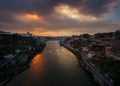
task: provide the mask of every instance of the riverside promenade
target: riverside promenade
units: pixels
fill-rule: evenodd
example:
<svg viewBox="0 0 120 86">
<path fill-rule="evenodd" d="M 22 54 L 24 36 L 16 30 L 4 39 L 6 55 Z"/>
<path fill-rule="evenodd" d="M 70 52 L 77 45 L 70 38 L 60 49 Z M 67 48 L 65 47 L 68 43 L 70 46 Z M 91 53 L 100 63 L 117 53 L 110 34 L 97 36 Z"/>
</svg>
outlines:
<svg viewBox="0 0 120 86">
<path fill-rule="evenodd" d="M 84 52 L 80 52 L 79 50 L 73 48 L 62 42 L 61 43 L 62 47 L 63 46 L 72 52 L 76 55 L 82 67 L 86 70 L 91 73 L 94 78 L 96 82 L 102 86 L 114 86 L 113 81 L 109 78 L 104 76 L 104 75 L 99 69 L 95 67 L 95 65 L 89 62 L 88 62 L 86 58 L 87 58 L 87 56 Z"/>
</svg>

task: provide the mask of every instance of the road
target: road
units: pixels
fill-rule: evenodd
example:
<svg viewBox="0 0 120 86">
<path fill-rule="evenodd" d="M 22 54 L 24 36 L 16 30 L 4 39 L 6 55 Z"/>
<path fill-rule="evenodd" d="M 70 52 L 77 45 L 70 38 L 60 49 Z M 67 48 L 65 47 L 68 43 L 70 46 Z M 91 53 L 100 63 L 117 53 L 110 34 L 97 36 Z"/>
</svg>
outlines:
<svg viewBox="0 0 120 86">
<path fill-rule="evenodd" d="M 79 63 L 75 55 L 74 55 L 69 51 L 65 48 L 61 46 L 59 46 L 58 41 L 50 41 L 46 43 L 46 46 L 44 50 L 41 54 L 38 54 L 34 57 L 30 63 L 30 68 L 21 73 L 17 75 L 10 81 L 8 83 L 6 86 L 94 86 L 94 83 L 90 75 L 83 70 L 79 65 Z"/>
</svg>

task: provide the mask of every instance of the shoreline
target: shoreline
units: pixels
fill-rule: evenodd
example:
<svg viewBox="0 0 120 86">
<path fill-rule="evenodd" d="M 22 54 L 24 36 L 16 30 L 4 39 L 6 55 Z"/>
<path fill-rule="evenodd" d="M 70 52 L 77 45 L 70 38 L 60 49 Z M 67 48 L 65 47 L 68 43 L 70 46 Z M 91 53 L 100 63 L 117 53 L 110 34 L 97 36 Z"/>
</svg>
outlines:
<svg viewBox="0 0 120 86">
<path fill-rule="evenodd" d="M 95 68 L 94 70 L 94 68 L 89 65 L 91 64 L 87 64 L 89 63 L 84 59 L 84 55 L 82 53 L 78 52 L 79 51 L 63 43 L 59 44 L 64 47 L 70 51 L 75 55 L 76 55 L 77 59 L 79 60 L 79 64 L 81 64 L 81 67 L 87 71 L 90 75 L 92 75 L 93 78 L 95 82 L 99 84 L 101 86 L 114 86 L 113 83 L 106 79 L 107 78 L 103 76 L 98 74 L 98 70 L 97 73 Z"/>
<path fill-rule="evenodd" d="M 29 68 L 29 64 L 34 57 L 37 53 L 42 53 L 42 50 L 43 52 L 45 45 L 39 52 L 38 50 L 33 52 L 32 51 L 32 55 L 30 55 L 28 59 L 25 63 L 25 64 L 20 67 L 19 67 L 14 70 L 2 80 L 1 79 L 0 86 L 4 86 L 17 75 L 24 71 L 25 70 Z"/>
</svg>

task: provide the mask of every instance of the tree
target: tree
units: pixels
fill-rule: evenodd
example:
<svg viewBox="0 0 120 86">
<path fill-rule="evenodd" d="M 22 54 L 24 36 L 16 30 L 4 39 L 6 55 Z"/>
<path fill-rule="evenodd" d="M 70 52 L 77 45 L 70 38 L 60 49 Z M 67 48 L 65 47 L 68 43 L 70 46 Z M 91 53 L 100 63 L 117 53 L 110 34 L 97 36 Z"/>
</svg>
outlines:
<svg viewBox="0 0 120 86">
<path fill-rule="evenodd" d="M 84 35 L 80 35 L 84 38 L 89 39 L 90 37 L 90 35 L 88 34 L 82 34 Z"/>
<path fill-rule="evenodd" d="M 97 38 L 104 38 L 104 37 L 103 33 L 96 33 L 95 36 Z"/>
<path fill-rule="evenodd" d="M 116 38 L 120 38 L 120 31 L 116 31 L 115 34 Z"/>
<path fill-rule="evenodd" d="M 105 46 L 101 45 L 99 45 L 93 44 L 95 45 L 91 45 L 91 49 L 96 51 L 97 56 L 99 57 L 100 55 L 100 57 L 105 55 Z"/>
</svg>

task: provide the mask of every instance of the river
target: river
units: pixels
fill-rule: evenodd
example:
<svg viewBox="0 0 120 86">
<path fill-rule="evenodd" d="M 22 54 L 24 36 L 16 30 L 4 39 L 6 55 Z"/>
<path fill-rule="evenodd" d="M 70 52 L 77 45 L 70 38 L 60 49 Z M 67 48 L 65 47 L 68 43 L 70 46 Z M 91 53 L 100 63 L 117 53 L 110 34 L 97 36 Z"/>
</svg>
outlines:
<svg viewBox="0 0 120 86">
<path fill-rule="evenodd" d="M 61 46 L 59 46 L 58 41 L 48 41 L 45 48 L 41 54 L 37 54 L 32 60 L 30 63 L 30 68 L 29 68 L 26 70 L 17 75 L 11 80 L 10 80 L 6 86 L 94 86 L 94 84 L 93 80 L 89 74 L 81 68 L 77 59 L 75 55 L 73 55 L 70 51 L 65 48 Z"/>
</svg>

